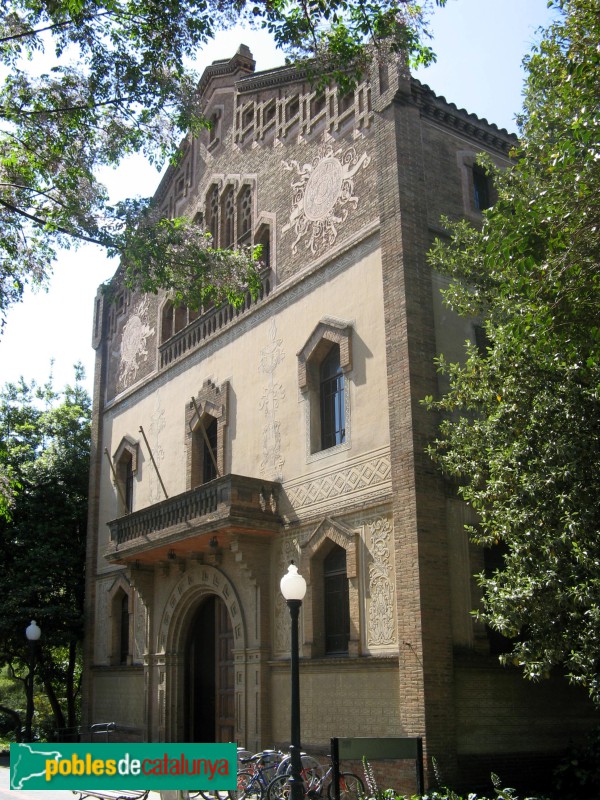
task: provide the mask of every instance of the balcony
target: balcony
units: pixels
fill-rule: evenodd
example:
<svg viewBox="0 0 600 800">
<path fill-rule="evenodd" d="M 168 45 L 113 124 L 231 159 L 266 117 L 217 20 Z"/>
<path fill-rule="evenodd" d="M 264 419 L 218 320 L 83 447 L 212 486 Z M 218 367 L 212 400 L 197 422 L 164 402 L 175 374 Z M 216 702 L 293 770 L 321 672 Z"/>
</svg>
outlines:
<svg viewBox="0 0 600 800">
<path fill-rule="evenodd" d="M 253 299 L 248 291 L 241 306 L 237 309 L 230 305 L 222 305 L 208 310 L 195 320 L 169 338 L 168 340 L 159 346 L 160 362 L 161 369 L 167 367 L 201 345 L 209 338 L 237 320 L 242 315 L 268 297 L 271 291 L 271 271 L 267 269 L 261 272 L 261 286 L 257 297 Z"/>
<path fill-rule="evenodd" d="M 151 563 L 173 557 L 168 554 L 176 551 L 177 557 L 194 556 L 209 551 L 209 543 L 212 537 L 219 533 L 219 545 L 224 546 L 231 535 L 244 534 L 271 536 L 279 530 L 278 503 L 280 484 L 253 478 L 230 474 L 178 495 L 109 522 L 111 544 L 104 555 L 110 563 L 123 564 L 132 562 Z"/>
</svg>

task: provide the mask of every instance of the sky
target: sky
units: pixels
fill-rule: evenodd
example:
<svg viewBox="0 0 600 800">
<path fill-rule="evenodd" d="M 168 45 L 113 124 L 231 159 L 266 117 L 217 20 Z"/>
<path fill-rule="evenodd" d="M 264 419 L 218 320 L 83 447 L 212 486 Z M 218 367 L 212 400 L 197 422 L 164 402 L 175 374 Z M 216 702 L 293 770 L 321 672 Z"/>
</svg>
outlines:
<svg viewBox="0 0 600 800">
<path fill-rule="evenodd" d="M 512 132 L 516 132 L 515 117 L 521 108 L 524 74 L 520 63 L 539 37 L 536 31 L 551 20 L 546 0 L 449 0 L 444 8 L 435 10 L 430 21 L 433 48 L 437 55 L 437 63 L 412 74 L 445 99 Z M 106 258 L 99 247 L 86 245 L 76 250 L 61 252 L 55 264 L 53 278 L 48 292 L 27 292 L 22 303 L 9 311 L 4 332 L 0 336 L 0 385 L 23 378 L 44 383 L 51 373 L 57 390 L 74 381 L 73 365 L 78 361 L 84 365 L 87 376 L 85 385 L 91 395 L 95 353 L 91 346 L 92 321 L 94 300 L 99 284 L 110 278 L 117 268 L 117 262 Z M 284 60 L 267 33 L 238 27 L 219 34 L 204 50 L 197 67 L 200 72 L 213 61 L 233 55 L 241 42 L 249 46 L 256 60 L 257 71 L 281 65 Z M 130 195 L 151 196 L 158 186 L 160 174 L 141 158 L 130 158 L 117 169 L 101 173 L 114 201 Z"/>
</svg>

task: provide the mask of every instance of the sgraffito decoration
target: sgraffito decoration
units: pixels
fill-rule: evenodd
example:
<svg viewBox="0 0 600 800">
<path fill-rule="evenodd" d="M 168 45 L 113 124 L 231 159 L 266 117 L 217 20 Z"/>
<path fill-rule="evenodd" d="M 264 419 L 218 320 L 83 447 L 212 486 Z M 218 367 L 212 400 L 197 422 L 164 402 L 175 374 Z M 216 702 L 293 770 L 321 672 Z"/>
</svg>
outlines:
<svg viewBox="0 0 600 800">
<path fill-rule="evenodd" d="M 155 333 L 148 323 L 148 310 L 149 300 L 145 296 L 138 303 L 132 311 L 123 328 L 120 349 L 120 365 L 118 381 L 121 388 L 126 388 L 135 380 L 142 362 L 148 358 L 147 339 Z"/>
<path fill-rule="evenodd" d="M 279 402 L 285 398 L 285 390 L 282 384 L 276 380 L 275 372 L 279 364 L 283 361 L 285 354 L 282 348 L 282 340 L 278 338 L 275 319 L 271 319 L 268 335 L 269 342 L 260 350 L 259 371 L 266 375 L 268 381 L 259 404 L 260 410 L 264 412 L 265 418 L 263 429 L 263 451 L 260 466 L 260 474 L 269 476 L 273 480 L 281 480 L 281 473 L 284 462 L 284 458 L 281 452 L 281 441 L 280 422 L 278 418 Z"/>
<path fill-rule="evenodd" d="M 392 537 L 392 528 L 390 520 L 384 518 L 380 518 L 369 524 L 372 561 L 369 565 L 369 591 L 371 599 L 369 611 L 369 631 L 368 642 L 369 646 L 379 646 L 392 644 L 395 639 L 393 604 L 393 587 L 391 577 L 391 554 L 390 549 Z"/>
<path fill-rule="evenodd" d="M 371 158 L 365 153 L 359 156 L 355 147 L 334 149 L 333 143 L 325 142 L 319 148 L 318 155 L 309 163 L 302 165 L 296 160 L 282 161 L 283 169 L 291 172 L 295 170 L 296 176 L 292 183 L 292 208 L 288 222 L 282 229 L 283 234 L 290 230 L 295 233 L 296 237 L 292 245 L 292 252 L 296 255 L 299 242 L 304 239 L 305 247 L 315 254 L 320 250 L 332 245 L 336 241 L 338 234 L 338 226 L 345 221 L 351 209 L 356 210 L 360 199 L 355 194 L 354 179 L 359 170 L 368 166 Z"/>
<path fill-rule="evenodd" d="M 165 415 L 165 410 L 162 406 L 161 399 L 160 390 L 157 390 L 154 398 L 154 407 L 150 421 L 150 427 L 149 431 L 152 441 L 152 451 L 157 468 L 159 470 L 164 459 L 165 452 L 161 442 L 161 434 L 166 426 Z M 156 503 L 163 499 L 164 495 L 156 469 L 150 469 L 149 488 L 150 499 L 152 503 Z"/>
</svg>

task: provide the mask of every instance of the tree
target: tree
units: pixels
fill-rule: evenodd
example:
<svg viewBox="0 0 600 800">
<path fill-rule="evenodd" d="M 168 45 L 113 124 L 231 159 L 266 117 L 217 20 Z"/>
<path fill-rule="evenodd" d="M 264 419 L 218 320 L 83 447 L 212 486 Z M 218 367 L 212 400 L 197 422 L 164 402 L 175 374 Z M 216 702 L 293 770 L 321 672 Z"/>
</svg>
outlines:
<svg viewBox="0 0 600 800">
<path fill-rule="evenodd" d="M 442 357 L 438 365 L 449 381 L 448 391 L 436 402 L 429 398 L 429 406 L 446 414 L 431 454 L 459 485 L 459 494 L 477 511 L 479 523 L 470 531 L 475 542 L 487 547 L 502 546 L 503 567 L 479 577 L 484 596 L 480 616 L 494 629 L 512 639 L 512 649 L 501 660 L 520 666 L 527 678 L 538 679 L 561 666 L 571 682 L 586 687 L 596 705 L 600 705 L 600 382 L 600 279 L 599 256 L 600 203 L 600 121 L 598 105 L 600 10 L 599 0 L 559 0 L 560 15 L 526 61 L 528 76 L 515 165 L 505 171 L 493 171 L 499 199 L 484 215 L 481 230 L 462 222 L 447 223 L 451 241 L 437 242 L 430 256 L 433 266 L 452 278 L 444 299 L 457 313 L 483 318 L 488 341 L 485 347 L 468 346 L 464 364 L 449 364 Z"/>
<path fill-rule="evenodd" d="M 181 134 L 195 135 L 206 123 L 199 108 L 195 75 L 186 66 L 215 31 L 239 20 L 268 29 L 281 47 L 302 63 L 315 79 L 326 74 L 349 89 L 366 65 L 373 47 L 401 49 L 418 62 L 434 57 L 425 43 L 424 10 L 412 0 L 384 0 L 376 5 L 362 0 L 145 0 L 3 0 L 0 27 L 0 61 L 8 75 L 0 94 L 0 321 L 9 305 L 19 300 L 27 283 L 44 284 L 58 247 L 68 247 L 85 240 L 105 245 L 110 255 L 124 255 L 129 284 L 148 290 L 178 273 L 180 258 L 186 287 L 190 260 L 185 254 L 189 238 L 194 261 L 193 280 L 201 287 L 191 297 L 197 304 L 208 291 L 217 299 L 242 299 L 247 283 L 255 279 L 258 253 L 239 254 L 231 262 L 210 247 L 210 240 L 201 241 L 189 221 L 162 221 L 146 202 L 132 201 L 110 208 L 106 191 L 95 176 L 99 165 L 116 165 L 126 154 L 141 151 L 158 163 L 174 152 Z M 33 68 L 48 62 L 48 71 L 36 75 Z"/>
<path fill-rule="evenodd" d="M 83 636 L 84 575 L 91 407 L 89 396 L 81 386 L 82 370 L 77 366 L 75 385 L 57 393 L 49 382 L 45 385 L 7 384 L 0 394 L 0 454 L 10 476 L 13 496 L 10 514 L 0 518 L 0 557 L 3 567 L 0 576 L 0 590 L 3 600 L 3 613 L 0 619 L 0 665 L 5 665 L 28 686 L 31 655 L 24 630 L 35 619 L 43 631 L 36 655 L 36 673 L 48 698 L 57 729 L 76 725 L 80 646 Z"/>
</svg>

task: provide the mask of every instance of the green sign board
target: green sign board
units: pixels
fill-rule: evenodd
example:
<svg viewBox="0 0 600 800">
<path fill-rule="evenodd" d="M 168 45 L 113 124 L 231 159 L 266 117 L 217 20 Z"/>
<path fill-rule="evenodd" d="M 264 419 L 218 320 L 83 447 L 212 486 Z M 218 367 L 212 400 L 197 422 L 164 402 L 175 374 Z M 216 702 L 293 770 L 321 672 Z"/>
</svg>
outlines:
<svg viewBox="0 0 600 800">
<path fill-rule="evenodd" d="M 235 790 L 237 781 L 237 744 L 159 743 L 97 743 L 66 745 L 47 744 L 10 744 L 10 788 L 14 790 L 113 790 Z"/>
</svg>

